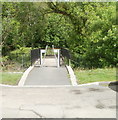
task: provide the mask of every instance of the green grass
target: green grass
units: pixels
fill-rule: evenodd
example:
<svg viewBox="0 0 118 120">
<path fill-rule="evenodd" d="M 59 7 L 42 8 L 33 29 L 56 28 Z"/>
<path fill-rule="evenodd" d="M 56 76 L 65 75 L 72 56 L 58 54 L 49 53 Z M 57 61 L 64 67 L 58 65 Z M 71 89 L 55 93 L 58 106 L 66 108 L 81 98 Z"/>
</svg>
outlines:
<svg viewBox="0 0 118 120">
<path fill-rule="evenodd" d="M 2 79 L 0 82 L 2 84 L 13 85 L 17 85 L 22 75 L 22 73 L 12 73 L 4 72 L 0 72 L 0 76 Z"/>
<path fill-rule="evenodd" d="M 75 74 L 79 84 L 82 84 L 94 82 L 109 81 L 116 81 L 116 69 L 114 68 L 107 68 L 103 69 L 99 69 L 85 70 L 80 70 L 78 69 L 74 70 Z"/>
</svg>

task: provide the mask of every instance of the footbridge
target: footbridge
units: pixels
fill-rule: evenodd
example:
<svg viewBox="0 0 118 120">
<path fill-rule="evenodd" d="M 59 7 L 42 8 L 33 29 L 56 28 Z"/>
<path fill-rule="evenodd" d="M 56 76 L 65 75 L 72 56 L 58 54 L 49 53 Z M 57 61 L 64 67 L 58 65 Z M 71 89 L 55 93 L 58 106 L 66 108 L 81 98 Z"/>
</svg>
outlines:
<svg viewBox="0 0 118 120">
<path fill-rule="evenodd" d="M 53 47 L 49 47 L 48 45 L 44 48 L 46 49 L 35 49 L 31 50 L 31 64 L 32 68 L 28 74 L 24 82 L 24 86 L 29 85 L 71 85 L 72 83 L 71 78 L 69 74 L 68 67 L 66 66 L 69 66 L 70 53 L 69 52 L 67 49 L 54 48 L 54 45 L 51 46 Z"/>
</svg>

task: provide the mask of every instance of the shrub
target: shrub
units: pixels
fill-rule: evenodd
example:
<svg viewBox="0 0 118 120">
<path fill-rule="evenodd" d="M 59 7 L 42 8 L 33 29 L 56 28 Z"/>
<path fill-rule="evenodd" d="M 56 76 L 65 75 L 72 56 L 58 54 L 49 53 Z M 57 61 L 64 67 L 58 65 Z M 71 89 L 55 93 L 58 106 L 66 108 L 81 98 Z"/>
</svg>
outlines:
<svg viewBox="0 0 118 120">
<path fill-rule="evenodd" d="M 27 67 L 30 65 L 30 52 L 31 48 L 29 47 L 22 47 L 19 49 L 17 49 L 11 52 L 10 53 L 9 58 L 11 61 L 20 63 L 22 66 Z"/>
</svg>

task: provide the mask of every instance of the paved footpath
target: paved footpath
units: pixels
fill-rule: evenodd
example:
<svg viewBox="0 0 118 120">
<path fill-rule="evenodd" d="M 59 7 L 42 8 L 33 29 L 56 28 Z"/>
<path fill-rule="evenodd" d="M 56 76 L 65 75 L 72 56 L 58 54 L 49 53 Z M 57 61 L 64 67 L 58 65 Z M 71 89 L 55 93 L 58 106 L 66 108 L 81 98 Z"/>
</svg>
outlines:
<svg viewBox="0 0 118 120">
<path fill-rule="evenodd" d="M 2 117 L 5 118 L 116 118 L 116 109 L 118 106 L 116 108 L 116 92 L 111 89 L 107 87 L 103 87 L 95 85 L 90 85 L 88 86 L 82 86 L 72 87 L 74 86 L 68 87 L 2 87 Z"/>
<path fill-rule="evenodd" d="M 58 68 L 56 67 L 56 63 L 54 58 L 50 59 L 52 58 L 49 59 L 49 58 L 45 60 L 45 62 L 44 67 L 35 66 L 31 72 L 29 74 L 26 80 L 24 85 L 71 85 L 71 81 L 69 77 L 69 75 L 65 66 L 60 67 Z"/>
<path fill-rule="evenodd" d="M 69 80 L 69 76 L 65 67 L 55 68 L 57 67 L 34 67 L 33 69 L 29 74 L 26 80 L 24 85 L 70 85 L 71 83 L 70 78 Z"/>
</svg>

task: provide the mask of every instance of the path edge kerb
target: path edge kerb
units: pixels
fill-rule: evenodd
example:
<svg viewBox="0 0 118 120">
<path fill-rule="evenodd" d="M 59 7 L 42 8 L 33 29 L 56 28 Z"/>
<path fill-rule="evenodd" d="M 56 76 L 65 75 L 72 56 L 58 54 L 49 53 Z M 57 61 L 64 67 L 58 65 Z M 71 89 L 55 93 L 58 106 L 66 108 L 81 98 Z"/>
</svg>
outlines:
<svg viewBox="0 0 118 120">
<path fill-rule="evenodd" d="M 21 86 L 19 87 L 24 86 L 24 84 L 28 75 L 30 72 L 34 67 L 34 65 L 32 66 L 30 66 L 23 74 L 18 84 L 18 86 Z"/>
<path fill-rule="evenodd" d="M 49 85 L 51 86 L 43 85 L 35 85 L 37 86 L 31 85 L 20 86 L 8 85 L 4 84 L 0 84 L 0 87 L 11 87 L 18 88 L 16 87 L 20 88 L 25 87 L 25 88 L 29 88 L 40 87 L 38 88 L 42 87 L 45 88 L 43 87 L 48 88 L 52 87 L 51 88 L 53 87 L 56 88 L 61 87 L 74 87 L 72 85 Z M 107 81 L 103 82 L 105 81 L 101 82 L 96 82 L 84 84 L 81 84 L 74 86 L 75 87 L 87 86 L 92 85 L 97 85 L 102 86 L 103 85 L 107 86 L 111 83 L 109 82 L 114 82 L 112 81 L 105 82 Z"/>
<path fill-rule="evenodd" d="M 78 85 L 76 77 L 72 68 L 71 67 L 71 66 L 66 65 L 67 70 L 70 76 L 71 81 L 72 85 L 73 86 L 77 86 Z"/>
</svg>

